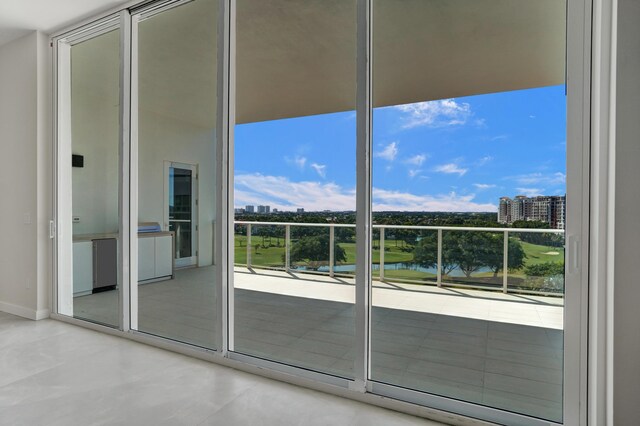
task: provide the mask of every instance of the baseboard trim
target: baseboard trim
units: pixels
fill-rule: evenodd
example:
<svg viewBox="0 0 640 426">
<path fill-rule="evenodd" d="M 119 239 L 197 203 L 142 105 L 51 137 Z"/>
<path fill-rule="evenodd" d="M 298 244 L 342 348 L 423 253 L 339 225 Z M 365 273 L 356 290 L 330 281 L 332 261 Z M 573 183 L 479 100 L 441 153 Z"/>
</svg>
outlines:
<svg viewBox="0 0 640 426">
<path fill-rule="evenodd" d="M 36 311 L 35 321 L 36 320 L 40 320 L 49 318 L 51 313 L 50 309 L 40 309 Z"/>
<path fill-rule="evenodd" d="M 33 320 L 39 320 L 47 318 L 50 316 L 50 309 L 44 309 L 36 310 L 13 304 L 5 302 L 0 301 L 0 311 L 14 315 Z"/>
</svg>

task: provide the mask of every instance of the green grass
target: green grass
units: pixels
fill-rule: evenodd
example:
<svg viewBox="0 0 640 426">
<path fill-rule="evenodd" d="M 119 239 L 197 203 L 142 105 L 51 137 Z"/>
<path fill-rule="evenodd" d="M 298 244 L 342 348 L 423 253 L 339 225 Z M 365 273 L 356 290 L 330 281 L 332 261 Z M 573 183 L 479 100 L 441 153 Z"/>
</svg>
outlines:
<svg viewBox="0 0 640 426">
<path fill-rule="evenodd" d="M 262 237 L 253 237 L 254 248 L 252 250 L 252 265 L 266 267 L 284 267 L 283 256 L 285 252 L 284 239 L 280 239 L 280 247 L 275 246 L 277 239 L 272 239 L 272 247 L 262 247 Z M 549 262 L 564 262 L 564 248 L 530 244 L 525 242 L 521 242 L 526 255 L 525 266 Z M 385 264 L 411 262 L 413 258 L 412 250 L 403 251 L 401 245 L 392 240 L 385 240 Z M 407 269 L 399 270 L 385 270 L 385 277 L 390 280 L 397 279 L 401 280 L 430 281 L 435 280 L 435 274 Z M 246 236 L 235 235 L 235 264 L 246 264 Z M 491 272 L 473 274 L 470 279 L 462 278 L 448 278 L 447 281 L 464 281 L 482 283 L 497 281 Z M 339 243 L 346 253 L 347 261 L 342 263 L 351 264 L 356 264 L 356 243 Z M 509 271 L 510 280 L 526 280 L 524 268 L 514 271 Z M 380 258 L 380 250 L 373 250 L 373 263 L 378 265 Z M 379 272 L 374 270 L 374 276 L 378 276 Z M 498 277 L 501 282 L 502 271 Z M 548 254 L 555 251 L 559 254 Z M 259 249 L 254 249 L 257 244 Z"/>
<path fill-rule="evenodd" d="M 281 247 L 271 246 L 273 247 L 263 248 L 260 243 L 262 238 L 256 237 L 251 239 L 254 246 L 252 249 L 252 265 L 258 266 L 277 267 L 284 267 L 284 261 L 281 259 L 285 252 L 284 244 L 284 240 L 281 238 Z M 234 262 L 240 264 L 246 264 L 247 259 L 246 236 L 235 235 L 235 245 Z M 254 248 L 259 245 L 258 249 Z"/>
<path fill-rule="evenodd" d="M 551 262 L 564 262 L 564 247 L 553 247 L 541 245 L 536 245 L 520 241 L 527 256 L 525 260 L 525 266 L 536 264 Z M 557 252 L 557 255 L 545 254 L 550 252 Z"/>
<path fill-rule="evenodd" d="M 279 267 L 284 267 L 283 256 L 285 252 L 284 243 L 284 239 L 280 239 L 280 248 L 274 245 L 276 240 L 272 238 L 272 246 L 266 248 L 262 246 L 262 241 L 261 237 L 253 237 L 252 242 L 254 246 L 252 250 L 252 265 L 258 266 Z M 384 246 L 388 249 L 385 252 L 385 263 L 411 262 L 413 258 L 412 251 L 406 252 L 395 246 L 395 241 L 386 241 Z M 242 235 L 235 235 L 235 251 L 234 262 L 240 264 L 246 264 L 246 236 Z M 347 261 L 342 263 L 349 264 L 355 264 L 356 256 L 356 243 L 338 243 L 345 250 Z M 380 250 L 373 250 L 373 263 L 379 263 L 380 254 Z M 257 252 L 255 247 L 257 244 L 258 247 Z"/>
</svg>

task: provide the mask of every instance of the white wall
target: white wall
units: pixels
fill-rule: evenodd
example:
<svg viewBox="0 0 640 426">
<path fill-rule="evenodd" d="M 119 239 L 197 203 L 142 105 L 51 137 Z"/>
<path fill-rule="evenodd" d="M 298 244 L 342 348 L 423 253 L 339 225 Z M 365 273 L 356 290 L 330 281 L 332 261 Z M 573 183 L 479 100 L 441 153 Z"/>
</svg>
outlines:
<svg viewBox="0 0 640 426">
<path fill-rule="evenodd" d="M 84 155 L 84 168 L 72 168 L 72 214 L 81 221 L 73 224 L 73 234 L 119 233 L 119 153 L 120 135 L 119 110 L 120 40 L 118 31 L 114 31 L 71 47 L 71 104 L 72 154 Z"/>
<path fill-rule="evenodd" d="M 615 425 L 631 425 L 638 424 L 640 416 L 640 271 L 637 267 L 640 262 L 640 2 L 636 0 L 618 0 L 617 65 L 616 79 L 615 170 L 615 230 L 614 329 L 613 416 Z"/>
<path fill-rule="evenodd" d="M 41 186 L 50 180 L 49 158 L 46 151 L 49 138 L 49 118 L 47 85 L 49 64 L 46 57 L 48 53 L 46 38 L 41 34 L 35 32 L 0 47 L 0 157 L 4 160 L 0 170 L 0 186 L 2 218 L 0 224 L 0 310 L 35 319 L 48 316 L 50 279 L 49 272 L 49 244 L 47 227 L 49 218 L 48 191 Z"/>
<path fill-rule="evenodd" d="M 213 245 L 213 223 L 215 212 L 215 129 L 209 129 L 171 117 L 163 116 L 148 110 L 140 110 L 139 118 L 139 222 L 156 222 L 164 224 L 164 193 L 165 189 L 164 162 L 169 161 L 197 165 L 199 174 L 198 191 L 198 252 L 198 266 L 212 265 Z"/>
</svg>

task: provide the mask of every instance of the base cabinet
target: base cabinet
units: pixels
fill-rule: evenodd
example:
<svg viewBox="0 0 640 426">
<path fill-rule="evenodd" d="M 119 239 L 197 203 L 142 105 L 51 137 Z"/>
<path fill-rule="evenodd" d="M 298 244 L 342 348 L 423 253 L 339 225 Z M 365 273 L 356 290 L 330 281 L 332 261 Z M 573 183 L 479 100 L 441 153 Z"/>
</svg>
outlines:
<svg viewBox="0 0 640 426">
<path fill-rule="evenodd" d="M 173 274 L 173 235 L 161 235 L 159 236 L 149 236 L 139 237 L 138 242 L 138 281 L 141 282 L 171 278 Z"/>
<path fill-rule="evenodd" d="M 93 242 L 91 241 L 73 242 L 73 292 L 74 296 L 78 296 L 91 294 L 93 289 Z"/>
<path fill-rule="evenodd" d="M 138 238 L 138 281 L 145 281 L 155 278 L 155 265 L 156 261 L 155 256 L 155 238 Z"/>
</svg>

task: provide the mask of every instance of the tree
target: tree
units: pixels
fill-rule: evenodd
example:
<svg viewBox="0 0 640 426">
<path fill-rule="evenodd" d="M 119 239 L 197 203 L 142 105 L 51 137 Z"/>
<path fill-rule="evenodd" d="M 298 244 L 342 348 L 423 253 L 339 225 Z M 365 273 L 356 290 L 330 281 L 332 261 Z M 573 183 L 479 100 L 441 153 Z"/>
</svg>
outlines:
<svg viewBox="0 0 640 426">
<path fill-rule="evenodd" d="M 557 292 L 564 292 L 564 264 L 561 262 L 548 262 L 545 263 L 530 265 L 525 268 L 527 279 L 525 283 L 526 287 L 540 291 Z"/>
<path fill-rule="evenodd" d="M 564 243 L 564 237 L 562 234 L 544 233 L 534 233 L 529 232 L 525 233 L 520 233 L 519 236 L 520 240 L 533 244 L 554 247 L 561 247 Z M 515 221 L 511 226 L 514 228 L 537 229 L 550 229 L 550 225 L 546 222 L 536 221 Z"/>
<path fill-rule="evenodd" d="M 483 267 L 489 267 L 494 273 L 494 277 L 502 269 L 504 260 L 503 251 L 503 235 L 488 232 L 446 231 L 443 233 L 442 254 L 442 271 L 445 276 L 458 267 L 468 278 Z M 437 267 L 437 234 L 433 233 L 421 239 L 414 248 L 414 261 L 423 267 L 432 268 Z M 526 256 L 521 244 L 515 239 L 509 239 L 508 268 L 517 269 L 522 267 Z"/>
<path fill-rule="evenodd" d="M 487 257 L 485 260 L 486 266 L 490 268 L 493 272 L 495 277 L 497 276 L 498 272 L 504 268 L 504 243 L 503 236 L 498 234 L 491 234 L 490 239 L 486 242 L 489 244 L 489 248 L 486 253 Z M 508 245 L 508 260 L 507 265 L 509 269 L 519 269 L 523 267 L 526 256 L 522 245 L 517 239 L 509 238 Z"/>
<path fill-rule="evenodd" d="M 432 232 L 422 238 L 414 247 L 414 262 L 425 268 L 437 268 L 437 232 Z M 443 275 L 447 275 L 458 266 L 455 260 L 455 255 L 457 248 L 457 242 L 455 233 L 451 232 L 447 232 L 443 234 L 442 260 L 442 271 Z"/>
<path fill-rule="evenodd" d="M 457 244 L 454 246 L 453 257 L 454 262 L 458 264 L 459 269 L 464 273 L 467 278 L 471 277 L 472 273 L 477 271 L 488 263 L 495 253 L 495 245 L 492 245 L 492 235 L 484 232 L 466 232 L 460 232 L 456 240 Z"/>
<path fill-rule="evenodd" d="M 293 243 L 290 252 L 290 260 L 293 262 L 305 262 L 309 264 L 310 269 L 316 270 L 324 264 L 329 262 L 329 237 L 324 234 L 319 236 L 308 236 L 302 237 Z M 342 262 L 346 261 L 346 252 L 340 245 L 334 244 L 334 265 L 338 262 Z"/>
<path fill-rule="evenodd" d="M 340 241 L 346 243 L 351 243 L 355 242 L 355 228 L 339 227 L 334 228 L 335 237 L 336 241 Z"/>
<path fill-rule="evenodd" d="M 532 277 L 544 277 L 560 275 L 564 275 L 564 264 L 561 262 L 547 262 L 538 264 L 530 265 L 525 268 L 525 275 Z"/>
</svg>

